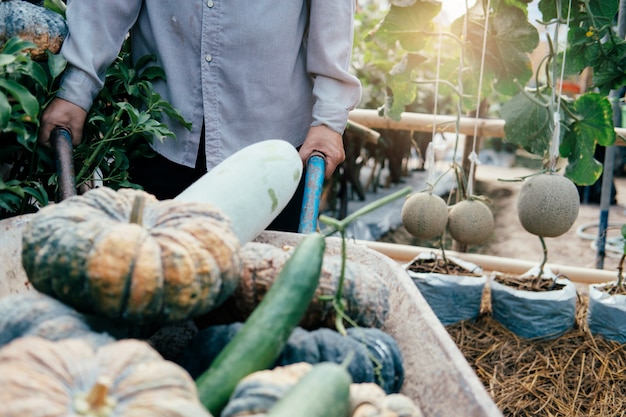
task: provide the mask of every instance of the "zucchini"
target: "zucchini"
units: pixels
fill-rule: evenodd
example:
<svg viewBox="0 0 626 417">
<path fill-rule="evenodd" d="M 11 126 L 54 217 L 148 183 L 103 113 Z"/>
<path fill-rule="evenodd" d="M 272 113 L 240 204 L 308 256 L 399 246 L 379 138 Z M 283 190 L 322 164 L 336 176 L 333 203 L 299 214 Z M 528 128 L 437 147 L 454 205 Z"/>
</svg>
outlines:
<svg viewBox="0 0 626 417">
<path fill-rule="evenodd" d="M 350 412 L 350 385 L 352 381 L 350 375 L 343 365 L 330 362 L 322 362 L 317 364 L 306 374 L 280 399 L 272 406 L 265 417 L 291 417 L 295 415 L 302 417 L 347 417 Z"/>
<path fill-rule="evenodd" d="M 218 355 L 210 367 L 196 381 L 200 402 L 216 417 L 227 403 L 238 382 L 250 373 L 272 367 L 283 349 L 294 328 L 298 325 L 313 297 L 318 286 L 325 247 L 324 237 L 318 233 L 313 233 L 304 236 L 279 274 L 276 280 L 260 303 L 253 311 L 237 334 Z"/>
<path fill-rule="evenodd" d="M 192 184 L 174 199 L 178 201 L 209 203 L 215 205 L 230 218 L 233 230 L 238 237 L 242 245 L 252 240 L 276 218 L 294 195 L 302 175 L 303 165 L 297 150 L 288 142 L 276 139 L 258 142 L 242 149 L 227 158 Z"/>
</svg>

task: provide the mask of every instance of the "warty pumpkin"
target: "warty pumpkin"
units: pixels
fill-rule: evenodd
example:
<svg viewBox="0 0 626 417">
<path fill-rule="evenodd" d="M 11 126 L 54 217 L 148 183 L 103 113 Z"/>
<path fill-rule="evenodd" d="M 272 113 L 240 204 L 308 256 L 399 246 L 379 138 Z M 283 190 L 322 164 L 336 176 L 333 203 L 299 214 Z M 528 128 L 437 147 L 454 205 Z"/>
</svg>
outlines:
<svg viewBox="0 0 626 417">
<path fill-rule="evenodd" d="M 29 280 L 36 289 L 52 296 L 82 311 L 134 323 L 175 323 L 208 312 L 224 301 L 234 290 L 239 281 L 241 266 L 239 254 L 239 241 L 230 228 L 230 221 L 214 206 L 204 203 L 184 203 L 171 200 L 159 201 L 152 195 L 140 190 L 130 189 L 114 190 L 102 187 L 43 208 L 33 216 L 23 232 L 22 263 Z"/>
<path fill-rule="evenodd" d="M 53 53 L 58 53 L 68 33 L 68 29 L 65 19 L 59 14 L 43 7 L 43 2 L 31 2 L 19 0 L 0 1 L 0 45 L 4 44 L 10 38 L 17 37 L 34 43 L 38 46 L 28 52 L 34 60 L 43 60 L 47 58 L 46 51 L 48 50 Z"/>
<path fill-rule="evenodd" d="M 149 416 L 172 417 L 209 417 L 210 415 L 199 402 L 194 382 L 187 373 L 174 363 L 164 360 L 146 343 L 138 340 L 128 339 L 103 346 L 96 349 L 81 339 L 67 339 L 55 342 L 36 337 L 25 337 L 16 340 L 0 349 L 0 414 L 4 417 L 45 416 L 49 417 L 82 416 L 115 417 L 140 417 Z"/>
<path fill-rule="evenodd" d="M 301 362 L 316 364 L 322 362 L 342 363 L 350 352 L 353 356 L 347 368 L 354 383 L 370 382 L 378 384 L 388 393 L 399 392 L 404 380 L 404 368 L 402 354 L 395 339 L 380 329 L 372 328 L 349 328 L 346 336 L 327 328 L 322 328 L 310 331 L 297 326 L 291 334 L 273 366 L 283 366 Z M 212 326 L 199 330 L 181 355 L 170 359 L 185 368 L 194 379 L 200 376 L 211 364 L 220 352 L 235 336 L 241 328 L 242 322 Z"/>
<path fill-rule="evenodd" d="M 264 297 L 292 252 L 293 247 L 278 247 L 271 244 L 258 242 L 250 242 L 243 245 L 240 252 L 243 267 L 239 284 L 235 291 L 222 308 L 206 320 L 200 320 L 199 325 L 220 323 L 220 319 L 224 316 L 223 323 L 235 320 L 242 321 L 249 315 Z M 346 315 L 359 326 L 382 328 L 389 313 L 389 291 L 384 279 L 358 263 L 347 259 L 342 296 Z M 336 313 L 331 300 L 338 290 L 342 259 L 340 255 L 324 255 L 319 284 L 314 297 L 299 325 L 307 329 L 315 329 L 321 327 L 335 328 Z"/>
</svg>

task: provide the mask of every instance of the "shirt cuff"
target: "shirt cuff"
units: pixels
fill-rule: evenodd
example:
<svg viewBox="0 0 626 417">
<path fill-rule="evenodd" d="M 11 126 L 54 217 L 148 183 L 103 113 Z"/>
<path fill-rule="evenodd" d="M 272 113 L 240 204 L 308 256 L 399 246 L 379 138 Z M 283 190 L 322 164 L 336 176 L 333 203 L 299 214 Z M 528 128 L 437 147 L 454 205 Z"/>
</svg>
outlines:
<svg viewBox="0 0 626 417">
<path fill-rule="evenodd" d="M 75 68 L 67 66 L 62 78 L 61 87 L 57 94 L 58 97 L 77 105 L 88 112 L 92 106 L 93 102 L 99 93 L 102 87 L 101 83 L 96 82 L 85 73 Z"/>
<path fill-rule="evenodd" d="M 342 136 L 346 127 L 349 115 L 349 109 L 339 108 L 335 106 L 316 104 L 313 109 L 313 120 L 310 126 L 316 126 L 325 125 Z"/>
</svg>

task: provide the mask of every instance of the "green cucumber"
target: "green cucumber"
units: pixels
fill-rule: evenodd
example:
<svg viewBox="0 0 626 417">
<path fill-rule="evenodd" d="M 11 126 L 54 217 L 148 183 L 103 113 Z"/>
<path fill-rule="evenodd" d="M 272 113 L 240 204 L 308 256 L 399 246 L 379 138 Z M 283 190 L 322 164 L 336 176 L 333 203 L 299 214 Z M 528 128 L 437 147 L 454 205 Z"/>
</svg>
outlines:
<svg viewBox="0 0 626 417">
<path fill-rule="evenodd" d="M 280 399 L 272 406 L 265 417 L 291 417 L 296 415 L 300 417 L 348 417 L 350 410 L 350 385 L 352 381 L 350 375 L 343 365 L 330 362 L 323 362 L 317 364 L 306 374 Z"/>
<path fill-rule="evenodd" d="M 259 305 L 254 310 L 235 337 L 229 342 L 216 358 L 208 370 L 203 373 L 196 381 L 200 401 L 213 415 L 218 416 L 227 403 L 238 382 L 250 373 L 272 367 L 293 330 L 299 323 L 310 303 L 318 286 L 325 247 L 324 237 L 318 233 L 312 233 L 304 236 Z"/>
</svg>

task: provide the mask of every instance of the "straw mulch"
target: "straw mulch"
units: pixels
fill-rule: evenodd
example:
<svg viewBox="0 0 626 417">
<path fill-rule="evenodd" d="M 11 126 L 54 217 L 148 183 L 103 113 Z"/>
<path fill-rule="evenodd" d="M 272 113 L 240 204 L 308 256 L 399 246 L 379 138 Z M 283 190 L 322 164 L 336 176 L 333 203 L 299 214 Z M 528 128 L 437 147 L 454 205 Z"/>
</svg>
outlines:
<svg viewBox="0 0 626 417">
<path fill-rule="evenodd" d="M 577 316 L 577 328 L 557 339 L 549 341 L 536 341 L 521 339 L 492 319 L 487 309 L 476 321 L 466 321 L 446 327 L 449 333 L 458 346 L 505 416 L 626 416 L 626 346 L 590 334 L 586 324 L 587 301 L 585 296 L 579 296 Z"/>
</svg>

